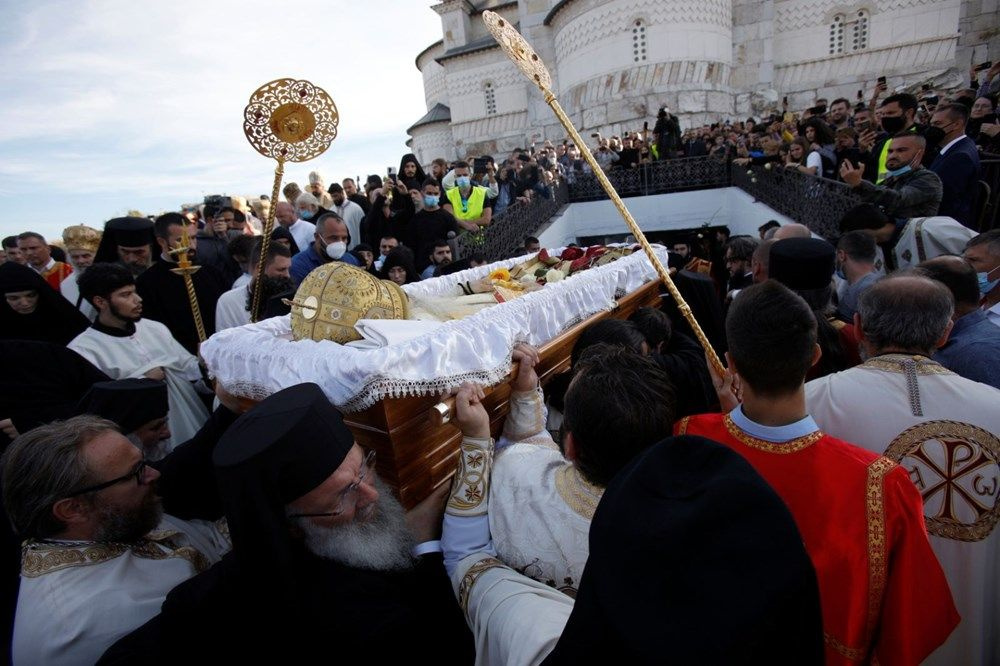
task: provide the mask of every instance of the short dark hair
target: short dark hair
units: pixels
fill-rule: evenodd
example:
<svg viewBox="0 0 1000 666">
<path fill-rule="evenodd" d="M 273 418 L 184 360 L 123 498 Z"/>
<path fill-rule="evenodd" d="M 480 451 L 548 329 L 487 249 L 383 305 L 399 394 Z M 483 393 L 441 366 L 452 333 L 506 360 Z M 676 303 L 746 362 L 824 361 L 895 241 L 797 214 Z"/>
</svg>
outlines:
<svg viewBox="0 0 1000 666">
<path fill-rule="evenodd" d="M 635 324 L 644 337 L 651 350 L 657 349 L 660 344 L 670 341 L 672 330 L 672 325 L 669 316 L 660 309 L 651 307 L 643 307 L 636 310 L 628 319 Z"/>
<path fill-rule="evenodd" d="M 470 168 L 470 166 L 467 161 L 461 160 L 453 163 L 452 167 L 453 169 L 464 168 Z"/>
<path fill-rule="evenodd" d="M 439 187 L 440 189 L 440 184 L 438 180 L 432 177 L 427 177 L 421 185 L 421 189 L 430 186 Z"/>
<path fill-rule="evenodd" d="M 953 121 L 959 121 L 963 124 L 967 124 L 970 114 L 970 109 L 963 104 L 949 103 L 936 107 L 934 112 L 935 114 L 943 112 L 947 113 L 949 118 Z"/>
<path fill-rule="evenodd" d="M 750 236 L 742 235 L 730 237 L 726 244 L 725 249 L 731 253 L 731 258 L 737 260 L 750 261 L 759 241 L 757 241 Z"/>
<path fill-rule="evenodd" d="M 267 258 L 265 266 L 270 264 L 278 257 L 291 257 L 291 250 L 282 243 L 272 242 L 268 246 Z M 249 260 L 252 270 L 259 264 L 262 247 L 262 243 L 258 238 L 252 237 L 246 237 L 254 241 L 249 254 Z"/>
<path fill-rule="evenodd" d="M 444 239 L 436 239 L 430 246 L 433 252 L 434 249 L 441 247 L 450 247 L 448 241 Z"/>
<path fill-rule="evenodd" d="M 625 347 L 640 354 L 645 337 L 634 322 L 618 319 L 605 319 L 594 323 L 585 328 L 575 343 L 571 352 L 571 368 L 573 368 L 586 349 L 597 344 L 605 344 Z"/>
<path fill-rule="evenodd" d="M 769 220 L 758 228 L 759 233 L 765 233 L 769 230 L 773 228 L 778 228 L 782 225 L 778 221 L 771 219 L 773 220 Z"/>
<path fill-rule="evenodd" d="M 566 394 L 562 428 L 573 435 L 577 456 L 575 465 L 587 480 L 599 486 L 606 486 L 619 470 L 645 448 L 670 436 L 676 415 L 674 387 L 667 373 L 651 359 L 621 346 L 598 344 L 592 346 L 577 360 L 572 380 Z"/>
<path fill-rule="evenodd" d="M 539 239 L 533 236 L 526 236 L 524 240 L 524 242 L 525 246 L 530 243 L 540 243 Z"/>
<path fill-rule="evenodd" d="M 249 236 L 241 234 L 230 240 L 227 246 L 227 250 L 231 258 L 242 257 L 247 261 L 251 257 L 255 244 L 258 244 L 260 237 Z"/>
<path fill-rule="evenodd" d="M 202 210 L 203 217 L 207 220 L 211 220 L 217 215 L 220 210 L 221 206 L 214 204 L 205 204 Z"/>
<path fill-rule="evenodd" d="M 883 108 L 890 104 L 894 103 L 898 104 L 903 111 L 910 110 L 916 111 L 918 107 L 918 100 L 914 95 L 907 93 L 898 93 L 889 96 L 882 101 L 879 108 Z"/>
<path fill-rule="evenodd" d="M 952 255 L 943 255 L 920 263 L 914 270 L 916 274 L 924 276 L 942 283 L 948 288 L 957 304 L 977 306 L 980 300 L 980 295 L 977 276 L 975 268 L 962 258 Z"/>
<path fill-rule="evenodd" d="M 118 264 L 106 263 L 95 263 L 78 278 L 78 285 L 80 293 L 89 303 L 93 304 L 93 299 L 97 296 L 109 298 L 111 293 L 124 287 L 134 285 L 135 281 L 131 272 L 126 268 Z"/>
<path fill-rule="evenodd" d="M 332 195 L 336 193 L 343 193 L 344 191 L 342 185 L 336 182 L 334 182 L 329 185 L 327 192 Z"/>
<path fill-rule="evenodd" d="M 882 209 L 872 203 L 862 203 L 848 210 L 839 221 L 839 228 L 842 233 L 861 230 L 877 230 L 892 222 Z"/>
<path fill-rule="evenodd" d="M 988 245 L 987 251 L 993 255 L 1000 256 L 1000 229 L 994 229 L 979 234 L 968 241 L 965 249 L 982 245 Z"/>
<path fill-rule="evenodd" d="M 740 376 L 754 392 L 763 396 L 782 396 L 796 391 L 802 384 L 811 364 L 817 340 L 817 321 L 811 308 L 801 297 L 777 281 L 770 279 L 742 290 L 732 302 L 725 323 L 729 352 Z"/>
<path fill-rule="evenodd" d="M 846 105 L 850 110 L 850 102 L 846 98 L 840 97 L 833 100 L 830 104 L 830 108 L 838 103 L 842 103 Z"/>
<path fill-rule="evenodd" d="M 922 148 L 926 148 L 927 143 L 925 138 L 922 134 L 918 134 L 913 132 L 904 131 L 896 134 L 891 137 L 893 139 L 908 139 L 916 141 L 920 146 Z"/>
<path fill-rule="evenodd" d="M 188 219 L 179 213 L 174 212 L 170 212 L 161 215 L 156 218 L 153 226 L 154 234 L 157 238 L 170 239 L 169 229 L 172 226 L 177 226 L 186 227 L 189 222 Z"/>
<path fill-rule="evenodd" d="M 17 238 L 16 234 L 11 236 L 5 237 L 0 241 L 0 245 L 4 248 L 17 248 Z"/>
<path fill-rule="evenodd" d="M 843 251 L 848 257 L 854 261 L 869 263 L 874 263 L 877 252 L 877 246 L 873 237 L 859 230 L 848 232 L 841 236 L 837 245 L 837 249 Z"/>
<path fill-rule="evenodd" d="M 925 277 L 909 273 L 883 278 L 862 293 L 857 309 L 861 322 L 861 334 L 878 350 L 890 348 L 919 352 L 928 355 L 932 353 L 937 342 L 944 333 L 954 311 L 954 298 L 945 285 Z"/>
<path fill-rule="evenodd" d="M 28 231 L 27 232 L 23 232 L 17 235 L 17 240 L 23 240 L 36 239 L 44 244 L 46 241 L 44 237 L 40 234 L 36 232 Z"/>
</svg>

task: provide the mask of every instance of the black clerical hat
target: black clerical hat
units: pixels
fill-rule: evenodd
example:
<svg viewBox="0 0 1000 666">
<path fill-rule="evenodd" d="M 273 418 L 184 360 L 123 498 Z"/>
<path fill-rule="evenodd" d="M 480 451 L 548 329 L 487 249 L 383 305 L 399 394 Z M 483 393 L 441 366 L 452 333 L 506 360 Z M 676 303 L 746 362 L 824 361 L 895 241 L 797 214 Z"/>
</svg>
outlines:
<svg viewBox="0 0 1000 666">
<path fill-rule="evenodd" d="M 818 590 L 814 570 L 795 523 L 783 501 L 746 460 L 728 448 L 701 437 L 679 435 L 652 446 L 623 468 L 608 485 L 591 522 L 588 557 L 573 610 L 556 646 L 543 664 L 618 663 L 822 664 L 824 648 Z"/>
<path fill-rule="evenodd" d="M 821 289 L 830 285 L 835 268 L 835 248 L 825 240 L 814 238 L 789 238 L 776 241 L 771 247 L 769 257 L 768 276 L 794 290 Z"/>
<path fill-rule="evenodd" d="M 95 256 L 95 263 L 110 263 L 118 261 L 118 246 L 132 248 L 150 246 L 153 258 L 158 252 L 152 221 L 143 217 L 122 217 L 108 220 L 105 224 L 104 231 Z"/>
<path fill-rule="evenodd" d="M 164 417 L 168 414 L 168 390 L 164 382 L 146 378 L 129 378 L 119 380 L 95 383 L 78 404 L 78 412 L 96 415 L 114 422 L 127 434 L 156 419 Z"/>
</svg>

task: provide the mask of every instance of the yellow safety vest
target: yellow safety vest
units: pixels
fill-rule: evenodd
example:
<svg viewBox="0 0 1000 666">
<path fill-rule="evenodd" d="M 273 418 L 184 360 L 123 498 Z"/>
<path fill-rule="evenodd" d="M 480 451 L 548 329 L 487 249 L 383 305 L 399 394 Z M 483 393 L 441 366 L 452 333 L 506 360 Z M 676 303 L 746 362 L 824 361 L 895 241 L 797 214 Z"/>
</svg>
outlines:
<svg viewBox="0 0 1000 666">
<path fill-rule="evenodd" d="M 458 187 L 451 188 L 446 191 L 446 195 L 452 207 L 455 219 L 466 220 L 475 220 L 482 216 L 487 190 L 479 186 L 473 186 L 464 208 Z"/>
</svg>

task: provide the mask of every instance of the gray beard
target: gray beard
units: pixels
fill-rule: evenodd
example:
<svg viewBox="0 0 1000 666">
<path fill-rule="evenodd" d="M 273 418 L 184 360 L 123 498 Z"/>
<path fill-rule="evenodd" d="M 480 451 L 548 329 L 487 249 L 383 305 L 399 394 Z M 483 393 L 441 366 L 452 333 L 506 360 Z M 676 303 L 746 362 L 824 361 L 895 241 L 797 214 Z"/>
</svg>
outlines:
<svg viewBox="0 0 1000 666">
<path fill-rule="evenodd" d="M 375 478 L 375 486 L 379 493 L 372 515 L 364 522 L 353 521 L 347 524 L 330 527 L 318 526 L 307 519 L 300 522 L 299 527 L 304 531 L 306 548 L 316 556 L 356 568 L 378 571 L 397 571 L 411 569 L 415 563 L 411 552 L 415 541 L 406 523 L 404 509 L 381 479 Z"/>
</svg>

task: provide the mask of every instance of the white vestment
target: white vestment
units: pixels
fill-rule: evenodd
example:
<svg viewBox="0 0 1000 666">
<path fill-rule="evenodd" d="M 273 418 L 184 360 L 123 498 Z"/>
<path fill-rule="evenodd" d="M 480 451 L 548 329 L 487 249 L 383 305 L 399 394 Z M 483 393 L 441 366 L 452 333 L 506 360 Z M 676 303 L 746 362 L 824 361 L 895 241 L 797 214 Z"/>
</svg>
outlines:
<svg viewBox="0 0 1000 666">
<path fill-rule="evenodd" d="M 209 417 L 208 411 L 190 382 L 201 379 L 198 360 L 178 343 L 163 324 L 156 321 L 143 319 L 135 323 L 135 334 L 121 337 L 104 333 L 91 326 L 69 343 L 68 348 L 78 353 L 114 379 L 139 378 L 152 369 L 162 367 L 166 376 L 169 409 L 168 422 L 171 434 L 167 450 L 192 438 Z"/>
<path fill-rule="evenodd" d="M 250 323 L 250 313 L 246 308 L 248 286 L 244 284 L 227 291 L 219 297 L 216 306 L 216 332 L 245 325 Z"/>
<path fill-rule="evenodd" d="M 93 664 L 113 643 L 157 614 L 167 594 L 172 588 L 219 561 L 231 546 L 227 533 L 215 524 L 202 521 L 185 521 L 165 515 L 157 528 L 141 542 L 132 546 L 91 542 L 29 542 L 25 544 L 12 646 L 13 664 L 28 666 Z"/>
<path fill-rule="evenodd" d="M 360 206 L 349 199 L 345 198 L 343 204 L 339 206 L 333 205 L 330 209 L 339 215 L 344 221 L 347 227 L 351 238 L 348 251 L 352 250 L 355 246 L 361 243 L 361 226 L 365 216 L 364 210 Z"/>
<path fill-rule="evenodd" d="M 63 296 L 91 321 L 95 320 L 97 315 L 97 311 L 87 300 L 80 297 L 77 279 L 83 271 L 75 271 L 62 280 L 60 284 L 60 291 Z"/>
<path fill-rule="evenodd" d="M 1000 664 L 1000 531 L 997 527 L 1000 509 L 1000 390 L 960 377 L 927 357 L 890 354 L 870 359 L 860 366 L 806 383 L 807 409 L 824 432 L 900 462 L 923 496 L 929 539 L 948 579 L 962 621 L 951 635 L 923 664 L 981 666 Z"/>
<path fill-rule="evenodd" d="M 573 599 L 566 595 L 504 566 L 496 559 L 477 553 L 462 559 L 452 577 L 452 585 L 475 639 L 477 666 L 533 666 L 542 662 L 554 648 L 560 637 L 573 608 Z"/>
<path fill-rule="evenodd" d="M 298 218 L 293 224 L 287 227 L 298 247 L 299 251 L 305 250 L 313 243 L 315 234 L 315 224 Z"/>
<path fill-rule="evenodd" d="M 574 465 L 565 459 L 546 428 L 546 416 L 541 389 L 511 395 L 502 440 L 498 444 L 493 467 L 490 491 L 490 530 L 499 559 L 509 566 L 574 597 L 589 553 L 589 526 L 604 489 L 585 481 Z M 504 439 L 512 443 L 504 447 Z"/>
<path fill-rule="evenodd" d="M 253 277 L 248 273 L 242 273 L 233 283 L 231 288 L 234 289 L 242 286 L 244 287 L 249 284 Z"/>
</svg>

